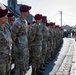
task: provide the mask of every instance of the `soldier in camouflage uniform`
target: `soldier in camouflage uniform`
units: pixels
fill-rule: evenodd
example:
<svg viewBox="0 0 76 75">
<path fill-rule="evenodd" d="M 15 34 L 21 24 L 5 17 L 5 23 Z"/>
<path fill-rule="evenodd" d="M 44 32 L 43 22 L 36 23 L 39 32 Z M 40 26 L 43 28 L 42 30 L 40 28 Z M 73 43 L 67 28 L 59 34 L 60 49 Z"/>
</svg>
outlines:
<svg viewBox="0 0 76 75">
<path fill-rule="evenodd" d="M 14 19 L 14 13 L 13 12 L 9 12 L 7 15 L 8 19 L 7 23 L 5 24 L 6 28 L 10 31 L 10 34 L 13 27 Z M 14 63 L 14 56 L 13 49 L 12 50 L 11 54 L 12 52 L 11 57 L 11 65 L 13 61 Z M 11 47 L 13 48 L 13 46 Z"/>
<path fill-rule="evenodd" d="M 49 30 L 48 42 L 50 43 L 47 43 L 51 46 L 50 47 L 48 51 L 48 56 L 47 60 L 48 62 L 52 60 L 52 56 L 53 48 L 53 38 L 54 40 L 53 35 L 54 35 L 53 32 L 52 27 L 51 29 L 52 23 L 53 22 L 49 23 L 50 26 L 48 32 Z"/>
<path fill-rule="evenodd" d="M 9 69 L 10 63 L 8 66 L 8 64 L 10 60 L 9 57 L 10 59 L 11 52 L 10 54 L 12 47 L 12 42 L 11 35 L 9 31 L 6 27 L 5 24 L 7 21 L 7 15 L 8 11 L 9 10 L 0 8 L 0 75 L 10 75 L 10 67 Z"/>
<path fill-rule="evenodd" d="M 50 23 L 46 23 L 47 29 L 47 33 L 48 37 L 47 38 L 47 50 L 45 60 L 45 64 L 49 63 L 48 60 L 50 56 L 50 43 L 49 39 L 50 33 L 49 34 L 50 27 Z"/>
<path fill-rule="evenodd" d="M 36 14 L 35 17 L 36 23 L 33 24 L 30 31 L 29 36 L 30 34 L 29 38 L 30 37 L 31 46 L 32 54 L 32 74 L 30 75 L 37 75 L 37 74 L 39 71 L 40 66 L 41 62 L 41 56 L 42 44 L 43 36 L 42 38 L 42 33 L 40 25 L 42 21 L 42 15 L 40 14 Z"/>
<path fill-rule="evenodd" d="M 42 51 L 41 60 L 41 64 L 40 69 L 42 70 L 46 69 L 43 67 L 46 55 L 47 49 L 47 42 L 48 36 L 46 24 L 47 22 L 47 18 L 48 17 L 44 16 L 42 18 L 42 25 L 41 23 L 42 29 L 43 38 L 42 45 Z"/>
<path fill-rule="evenodd" d="M 31 65 L 31 60 L 32 62 L 31 58 L 32 60 L 32 54 L 30 44 L 30 39 L 29 35 L 31 24 L 31 22 L 28 22 L 28 43 L 29 55 L 29 65 Z"/>
<path fill-rule="evenodd" d="M 54 58 L 55 58 L 55 54 L 56 42 L 56 34 L 55 27 L 55 23 L 52 23 L 52 25 L 51 29 L 53 34 L 52 35 L 52 39 L 53 37 L 52 42 L 52 53 L 51 57 Z"/>
<path fill-rule="evenodd" d="M 15 71 L 15 75 L 25 75 L 26 71 L 27 73 L 29 61 L 29 56 L 28 43 L 28 30 L 27 21 L 25 19 L 28 14 L 29 14 L 29 9 L 30 11 L 31 7 L 26 5 L 22 5 L 20 8 L 21 15 L 14 23 L 14 25 L 12 29 L 12 38 L 15 45 L 14 54 L 15 52 L 15 69 L 16 67 Z"/>
</svg>

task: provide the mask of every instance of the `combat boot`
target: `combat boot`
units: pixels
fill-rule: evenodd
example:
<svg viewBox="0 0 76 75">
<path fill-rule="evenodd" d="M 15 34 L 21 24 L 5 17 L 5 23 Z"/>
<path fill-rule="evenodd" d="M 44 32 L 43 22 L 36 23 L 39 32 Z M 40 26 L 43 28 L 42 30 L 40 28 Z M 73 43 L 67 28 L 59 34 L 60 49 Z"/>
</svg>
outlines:
<svg viewBox="0 0 76 75">
<path fill-rule="evenodd" d="M 44 68 L 43 64 L 40 65 L 40 70 L 43 70 L 41 71 L 45 70 L 45 66 Z"/>
<path fill-rule="evenodd" d="M 41 69 L 36 69 L 36 71 L 37 75 L 44 74 L 44 71 L 39 70 Z"/>
<path fill-rule="evenodd" d="M 36 70 L 37 69 L 32 69 L 32 71 L 31 75 L 37 75 Z"/>
</svg>

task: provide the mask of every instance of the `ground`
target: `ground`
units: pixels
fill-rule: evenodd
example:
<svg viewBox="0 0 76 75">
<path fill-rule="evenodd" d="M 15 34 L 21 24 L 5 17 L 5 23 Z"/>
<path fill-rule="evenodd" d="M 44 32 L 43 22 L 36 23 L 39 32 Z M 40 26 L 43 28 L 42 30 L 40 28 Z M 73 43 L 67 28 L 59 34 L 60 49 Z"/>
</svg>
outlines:
<svg viewBox="0 0 76 75">
<path fill-rule="evenodd" d="M 49 64 L 47 64 L 44 74 L 40 74 L 43 75 L 76 75 L 76 43 L 74 38 L 64 38 L 63 40 L 63 44 L 56 56 L 56 58 L 52 60 Z M 26 75 L 31 75 L 32 69 L 31 65 L 30 68 Z"/>
</svg>

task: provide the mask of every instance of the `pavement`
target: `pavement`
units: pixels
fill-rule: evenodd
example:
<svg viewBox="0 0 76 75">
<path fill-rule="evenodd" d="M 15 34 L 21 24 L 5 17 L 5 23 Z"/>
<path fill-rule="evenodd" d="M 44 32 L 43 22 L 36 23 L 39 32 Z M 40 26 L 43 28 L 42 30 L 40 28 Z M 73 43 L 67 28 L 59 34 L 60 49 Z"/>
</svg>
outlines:
<svg viewBox="0 0 76 75">
<path fill-rule="evenodd" d="M 42 75 L 76 75 L 76 43 L 74 38 L 64 38 L 63 40 L 63 44 L 61 48 L 60 48 L 58 53 L 57 54 L 55 59 L 54 59 L 48 64 L 47 65 L 45 68 L 44 74 L 39 74 Z M 24 75 L 31 75 L 32 70 L 32 66 L 30 66 L 30 68 L 26 74 Z M 13 72 L 12 75 L 14 75 Z"/>
</svg>

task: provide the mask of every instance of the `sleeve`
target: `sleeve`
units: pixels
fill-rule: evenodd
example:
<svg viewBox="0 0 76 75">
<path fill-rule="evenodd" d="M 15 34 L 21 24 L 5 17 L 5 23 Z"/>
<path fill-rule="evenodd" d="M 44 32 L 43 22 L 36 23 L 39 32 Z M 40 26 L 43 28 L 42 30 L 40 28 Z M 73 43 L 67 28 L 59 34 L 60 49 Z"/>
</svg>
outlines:
<svg viewBox="0 0 76 75">
<path fill-rule="evenodd" d="M 52 37 L 53 35 L 51 30 L 49 30 L 49 38 L 48 36 L 49 41 L 52 41 Z"/>
<path fill-rule="evenodd" d="M 36 35 L 37 29 L 35 26 L 32 26 L 29 33 L 29 37 L 31 42 L 34 40 Z"/>
<path fill-rule="evenodd" d="M 4 34 L 0 33 L 0 46 L 6 46 L 7 45 L 7 41 L 3 35 Z"/>
<path fill-rule="evenodd" d="M 48 35 L 47 34 L 48 31 L 47 30 L 45 26 L 44 25 L 43 32 L 43 37 L 46 38 L 47 38 Z"/>
<path fill-rule="evenodd" d="M 15 23 L 13 26 L 11 34 L 13 42 L 14 41 L 16 41 L 16 39 L 18 32 L 20 28 L 19 23 Z"/>
</svg>

